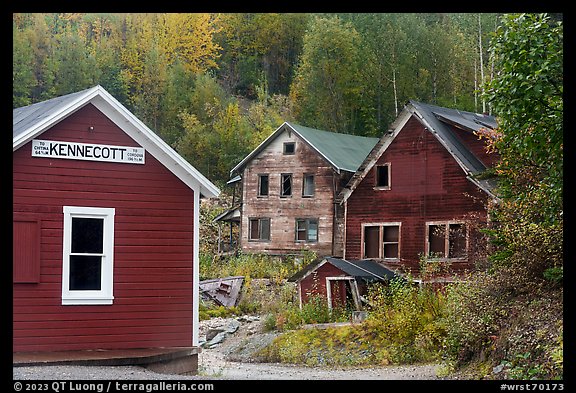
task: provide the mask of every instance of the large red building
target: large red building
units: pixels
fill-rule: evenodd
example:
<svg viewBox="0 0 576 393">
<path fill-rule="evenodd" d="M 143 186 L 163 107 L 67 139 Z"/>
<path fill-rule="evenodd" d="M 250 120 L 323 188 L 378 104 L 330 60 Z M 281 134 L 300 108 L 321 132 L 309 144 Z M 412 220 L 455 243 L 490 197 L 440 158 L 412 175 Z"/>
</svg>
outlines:
<svg viewBox="0 0 576 393">
<path fill-rule="evenodd" d="M 198 346 L 198 250 L 200 197 L 216 197 L 220 190 L 215 186 L 99 85 L 92 88 L 13 110 L 13 352 L 180 347 Z"/>
<path fill-rule="evenodd" d="M 473 268 L 486 249 L 477 228 L 487 222 L 487 204 L 495 198 L 492 192 L 495 182 L 484 175 L 499 157 L 494 153 L 487 153 L 484 140 L 478 137 L 477 132 L 483 129 L 493 129 L 497 126 L 494 117 L 410 101 L 376 145 L 339 196 L 338 202 L 345 206 L 346 222 L 344 258 L 351 260 L 372 259 L 398 270 L 420 272 L 423 263 L 436 262 L 455 272 Z"/>
</svg>

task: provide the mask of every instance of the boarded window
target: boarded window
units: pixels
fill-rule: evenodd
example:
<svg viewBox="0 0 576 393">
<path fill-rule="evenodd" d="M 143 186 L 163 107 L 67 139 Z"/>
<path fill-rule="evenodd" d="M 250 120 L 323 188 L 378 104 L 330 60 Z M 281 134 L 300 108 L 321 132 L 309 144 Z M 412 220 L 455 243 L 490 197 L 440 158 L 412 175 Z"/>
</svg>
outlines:
<svg viewBox="0 0 576 393">
<path fill-rule="evenodd" d="M 258 196 L 268 196 L 269 194 L 269 175 L 265 174 L 261 174 L 263 175 L 259 175 L 258 182 Z"/>
<path fill-rule="evenodd" d="M 315 188 L 315 186 L 314 175 L 310 174 L 304 174 L 303 181 L 302 197 L 310 197 L 314 196 Z"/>
<path fill-rule="evenodd" d="M 40 221 L 13 221 L 13 283 L 40 283 Z"/>
<path fill-rule="evenodd" d="M 389 188 L 390 186 L 390 164 L 386 164 L 384 165 L 376 166 L 376 180 L 375 185 L 376 187 L 385 188 Z"/>
<path fill-rule="evenodd" d="M 270 240 L 270 218 L 251 218 L 249 221 L 249 240 L 254 241 Z"/>
<path fill-rule="evenodd" d="M 280 196 L 283 197 L 287 197 L 292 195 L 292 174 L 282 174 L 281 177 L 281 192 Z"/>
</svg>

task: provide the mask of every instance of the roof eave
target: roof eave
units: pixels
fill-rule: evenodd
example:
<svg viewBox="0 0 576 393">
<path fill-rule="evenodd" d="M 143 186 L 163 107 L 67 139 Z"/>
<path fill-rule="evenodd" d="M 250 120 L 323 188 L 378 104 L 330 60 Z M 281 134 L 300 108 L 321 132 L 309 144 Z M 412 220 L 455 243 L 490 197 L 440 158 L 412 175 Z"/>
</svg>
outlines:
<svg viewBox="0 0 576 393">
<path fill-rule="evenodd" d="M 13 139 L 13 152 L 30 141 L 36 136 L 48 129 L 82 107 L 93 99 L 99 92 L 102 88 L 98 85 L 86 91 L 85 93 L 69 103 L 65 106 L 54 113 L 50 116 L 36 123 L 30 127 Z"/>
<path fill-rule="evenodd" d="M 13 139 L 13 152 L 37 136 L 87 104 L 91 103 L 104 113 L 119 127 L 133 139 L 140 144 L 173 173 L 192 189 L 198 189 L 202 197 L 216 197 L 220 194 L 220 190 L 206 178 L 195 168 L 178 154 L 157 135 L 112 96 L 102 87 L 102 86 L 97 85 L 50 116 L 36 123 Z"/>
</svg>

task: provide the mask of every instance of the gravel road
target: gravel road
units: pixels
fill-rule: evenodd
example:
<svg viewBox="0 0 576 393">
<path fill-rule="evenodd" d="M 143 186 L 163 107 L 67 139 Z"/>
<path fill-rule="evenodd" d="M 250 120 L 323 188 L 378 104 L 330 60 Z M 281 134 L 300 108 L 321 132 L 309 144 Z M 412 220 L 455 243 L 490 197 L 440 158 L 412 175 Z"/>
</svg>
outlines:
<svg viewBox="0 0 576 393">
<path fill-rule="evenodd" d="M 191 379 L 206 380 L 222 379 L 227 380 L 427 380 L 442 379 L 436 376 L 439 365 L 435 364 L 365 368 L 332 368 L 306 367 L 280 364 L 248 362 L 250 352 L 270 341 L 274 335 L 261 333 L 261 321 L 241 319 L 238 329 L 233 333 L 227 334 L 223 341 L 210 347 L 204 347 L 199 356 L 199 371 L 197 376 L 188 376 L 168 374 L 161 374 L 136 366 L 103 367 L 99 366 L 49 366 L 13 367 L 13 380 L 95 380 L 99 379 L 122 380 L 187 380 Z M 233 319 L 214 318 L 208 321 L 201 321 L 200 336 L 203 337 L 211 329 L 219 329 Z"/>
</svg>

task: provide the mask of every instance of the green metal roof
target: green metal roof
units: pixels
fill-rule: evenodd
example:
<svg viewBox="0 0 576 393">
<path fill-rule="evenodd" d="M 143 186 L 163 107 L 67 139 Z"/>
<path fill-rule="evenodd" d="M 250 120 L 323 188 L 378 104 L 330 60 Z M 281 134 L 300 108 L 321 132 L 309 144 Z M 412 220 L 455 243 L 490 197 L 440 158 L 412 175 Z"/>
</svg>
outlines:
<svg viewBox="0 0 576 393">
<path fill-rule="evenodd" d="M 379 138 L 367 137 L 333 132 L 311 128 L 292 123 L 284 122 L 280 127 L 239 163 L 236 167 L 231 170 L 231 174 L 236 173 L 240 170 L 253 158 L 257 155 L 275 138 L 288 127 L 297 134 L 323 157 L 339 172 L 343 170 L 355 173 L 366 157 L 379 140 Z"/>
<path fill-rule="evenodd" d="M 375 145 L 379 140 L 379 138 L 367 137 L 326 131 L 311 128 L 291 123 L 286 123 L 291 127 L 304 139 L 328 160 L 337 169 L 351 172 L 355 172 Z"/>
</svg>

